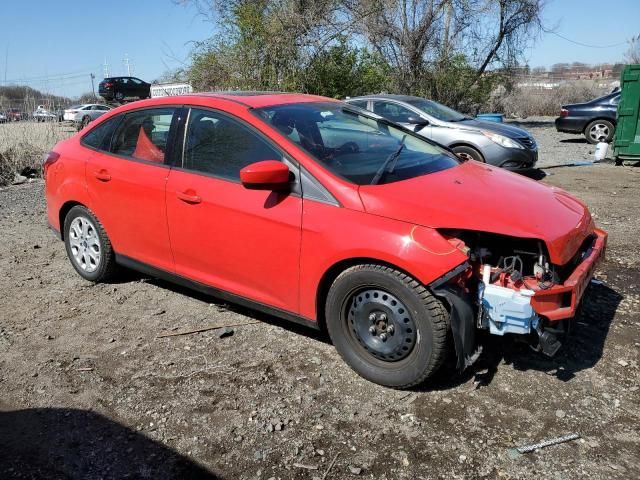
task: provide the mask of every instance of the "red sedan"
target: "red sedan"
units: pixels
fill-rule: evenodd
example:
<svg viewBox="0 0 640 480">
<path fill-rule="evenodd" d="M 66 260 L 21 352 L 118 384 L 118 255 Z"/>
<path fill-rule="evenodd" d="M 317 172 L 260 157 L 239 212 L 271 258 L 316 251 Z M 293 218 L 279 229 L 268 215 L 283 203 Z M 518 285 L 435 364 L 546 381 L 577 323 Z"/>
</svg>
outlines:
<svg viewBox="0 0 640 480">
<path fill-rule="evenodd" d="M 605 247 L 606 233 L 596 228 L 586 205 L 563 191 L 475 161 L 462 162 L 455 155 L 399 125 L 343 102 L 303 94 L 203 94 L 147 100 L 114 109 L 72 138 L 57 144 L 44 163 L 49 224 L 63 239 L 73 267 L 85 279 L 98 282 L 113 276 L 122 265 L 298 322 L 326 329 L 339 353 L 355 371 L 369 380 L 400 389 L 421 383 L 442 365 L 448 348 L 454 348 L 461 370 L 473 361 L 476 354 L 475 331 L 526 336 L 541 351 L 552 356 L 561 345 L 554 334 L 573 315 Z"/>
</svg>

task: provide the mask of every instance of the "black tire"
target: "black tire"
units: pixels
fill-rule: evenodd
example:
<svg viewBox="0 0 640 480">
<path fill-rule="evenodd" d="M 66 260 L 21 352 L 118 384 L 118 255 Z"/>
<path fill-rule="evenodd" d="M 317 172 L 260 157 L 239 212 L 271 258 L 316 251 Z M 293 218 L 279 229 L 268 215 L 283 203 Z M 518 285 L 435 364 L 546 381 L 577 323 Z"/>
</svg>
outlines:
<svg viewBox="0 0 640 480">
<path fill-rule="evenodd" d="M 456 146 L 451 149 L 455 154 L 466 160 L 472 159 L 480 162 L 484 162 L 484 158 L 480 152 L 474 148 L 467 146 Z"/>
<path fill-rule="evenodd" d="M 615 131 L 615 127 L 613 123 L 607 120 L 598 119 L 591 122 L 585 127 L 584 134 L 587 141 L 591 144 L 596 144 L 602 142 L 610 143 L 613 138 Z"/>
<path fill-rule="evenodd" d="M 91 121 L 91 117 L 87 116 L 85 116 L 82 118 L 81 125 L 81 129 L 85 128 Z"/>
<path fill-rule="evenodd" d="M 123 101 L 125 97 L 123 93 L 121 92 L 116 92 L 114 96 L 115 100 L 119 102 L 121 102 Z"/>
<path fill-rule="evenodd" d="M 118 267 L 115 261 L 115 255 L 110 241 L 102 225 L 92 212 L 85 207 L 77 205 L 71 208 L 65 217 L 64 222 L 64 238 L 66 251 L 72 265 L 77 272 L 85 279 L 94 282 L 102 282 L 113 278 L 118 273 Z M 71 227 L 75 219 L 81 219 L 88 220 L 95 229 L 99 245 L 100 259 L 95 270 L 91 271 L 84 270 L 76 259 L 73 251 Z"/>
<path fill-rule="evenodd" d="M 447 348 L 448 314 L 442 304 L 420 283 L 406 274 L 385 266 L 373 264 L 365 264 L 352 267 L 341 273 L 333 283 L 327 296 L 325 309 L 327 330 L 337 351 L 349 366 L 365 379 L 384 386 L 400 389 L 409 388 L 422 383 L 439 369 L 445 360 Z M 380 309 L 389 313 L 388 325 L 396 325 L 394 332 L 384 340 L 391 342 L 400 339 L 403 350 L 394 350 L 390 355 L 368 347 L 375 341 L 384 349 L 385 344 L 376 339 L 376 334 L 369 330 L 370 336 L 362 335 L 362 322 L 372 321 L 368 328 L 375 328 L 379 321 L 371 319 Z M 408 324 L 415 328 L 415 332 L 407 333 L 402 330 Z M 372 299 L 368 292 L 380 293 L 379 299 Z M 392 304 L 404 306 L 397 315 Z M 385 296 L 392 299 L 390 304 L 382 303 Z M 354 314 L 355 309 L 361 309 L 360 314 Z"/>
</svg>

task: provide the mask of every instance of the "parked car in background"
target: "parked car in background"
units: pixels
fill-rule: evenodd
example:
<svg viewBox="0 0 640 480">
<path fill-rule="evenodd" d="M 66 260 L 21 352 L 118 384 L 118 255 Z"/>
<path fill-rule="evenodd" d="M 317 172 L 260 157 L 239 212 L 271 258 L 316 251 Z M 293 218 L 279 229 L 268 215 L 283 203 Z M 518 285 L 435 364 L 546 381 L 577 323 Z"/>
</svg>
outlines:
<svg viewBox="0 0 640 480">
<path fill-rule="evenodd" d="M 20 110 L 16 108 L 9 108 L 6 113 L 6 114 L 8 121 L 19 121 L 25 118 L 25 117 L 24 113 Z"/>
<path fill-rule="evenodd" d="M 84 104 L 80 105 L 76 105 L 65 109 L 63 117 L 65 121 L 70 121 L 83 128 L 89 123 L 104 114 L 111 110 L 110 106 L 102 104 Z"/>
<path fill-rule="evenodd" d="M 462 158 L 480 161 L 511 170 L 529 169 L 536 164 L 538 156 L 537 145 L 533 137 L 525 130 L 505 124 L 474 119 L 434 101 L 412 96 L 384 94 L 350 98 L 345 102 L 373 112 L 392 121 L 408 127 L 423 136 L 449 148 Z"/>
<path fill-rule="evenodd" d="M 100 82 L 98 90 L 100 96 L 102 96 L 105 100 L 122 102 L 126 100 L 150 98 L 150 91 L 151 85 L 135 77 L 109 77 Z"/>
<path fill-rule="evenodd" d="M 613 138 L 615 131 L 617 109 L 621 94 L 620 90 L 617 88 L 608 94 L 585 103 L 570 104 L 561 106 L 560 116 L 555 121 L 556 130 L 560 132 L 579 134 L 583 134 L 589 143 L 594 144 L 601 142 L 610 142 Z"/>
<path fill-rule="evenodd" d="M 7 116 L 4 113 L 0 112 L 0 123 L 6 123 L 8 120 Z"/>
<path fill-rule="evenodd" d="M 38 122 L 51 121 L 57 120 L 57 114 L 47 109 L 42 105 L 39 105 L 33 113 L 32 118 Z"/>
<path fill-rule="evenodd" d="M 245 93 L 188 95 L 145 100 L 112 110 L 79 134 L 56 145 L 43 163 L 48 221 L 63 241 L 71 264 L 81 277 L 92 282 L 107 281 L 121 265 L 309 326 L 327 329 L 337 351 L 354 370 L 371 381 L 395 388 L 408 388 L 423 382 L 442 366 L 449 351 L 454 348 L 460 370 L 472 363 L 476 352 L 475 331 L 516 335 L 549 356 L 561 347 L 557 335 L 574 315 L 606 246 L 607 233 L 596 228 L 587 206 L 564 191 L 476 161 L 466 161 L 408 128 L 337 100 L 310 95 Z"/>
</svg>

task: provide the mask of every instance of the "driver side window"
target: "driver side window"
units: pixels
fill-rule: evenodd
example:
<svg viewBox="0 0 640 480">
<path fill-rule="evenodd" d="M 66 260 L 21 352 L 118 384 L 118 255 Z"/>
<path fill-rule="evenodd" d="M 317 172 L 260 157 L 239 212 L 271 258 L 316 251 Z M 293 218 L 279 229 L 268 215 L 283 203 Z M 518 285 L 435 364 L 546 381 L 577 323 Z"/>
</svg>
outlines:
<svg viewBox="0 0 640 480">
<path fill-rule="evenodd" d="M 253 163 L 266 160 L 282 160 L 282 155 L 265 140 L 248 127 L 225 115 L 215 112 L 193 108 L 190 115 L 184 151 L 183 168 L 194 171 L 201 172 L 234 181 L 239 181 L 241 169 Z"/>
<path fill-rule="evenodd" d="M 402 106 L 395 103 L 384 101 L 374 101 L 373 112 L 392 121 L 398 123 L 409 123 L 409 117 L 416 116 L 412 111 Z"/>
</svg>

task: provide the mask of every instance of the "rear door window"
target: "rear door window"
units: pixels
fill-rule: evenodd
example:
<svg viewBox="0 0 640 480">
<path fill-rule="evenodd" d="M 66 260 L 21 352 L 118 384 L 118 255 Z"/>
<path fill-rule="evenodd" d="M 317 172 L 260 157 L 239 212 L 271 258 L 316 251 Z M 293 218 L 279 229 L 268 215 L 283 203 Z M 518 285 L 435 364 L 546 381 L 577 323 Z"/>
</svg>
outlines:
<svg viewBox="0 0 640 480">
<path fill-rule="evenodd" d="M 354 100 L 347 102 L 350 104 L 363 109 L 367 109 L 367 105 L 368 101 L 366 100 Z"/>
<path fill-rule="evenodd" d="M 115 132 L 111 144 L 111 153 L 139 160 L 157 163 L 165 163 L 166 152 L 173 118 L 176 108 L 169 108 L 147 109 L 126 114 L 123 120 Z"/>
<path fill-rule="evenodd" d="M 395 103 L 386 101 L 374 101 L 373 112 L 394 122 L 401 123 L 409 123 L 409 117 L 416 116 L 411 110 Z"/>
</svg>

